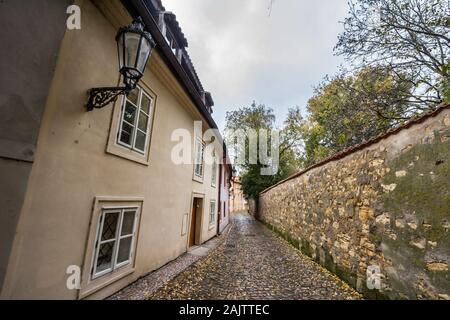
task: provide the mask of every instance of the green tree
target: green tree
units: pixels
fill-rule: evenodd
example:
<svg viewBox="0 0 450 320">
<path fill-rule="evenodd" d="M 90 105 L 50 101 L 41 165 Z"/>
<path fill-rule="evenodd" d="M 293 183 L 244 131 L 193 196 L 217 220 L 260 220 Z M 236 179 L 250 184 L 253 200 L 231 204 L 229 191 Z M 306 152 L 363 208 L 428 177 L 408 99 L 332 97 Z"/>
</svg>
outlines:
<svg viewBox="0 0 450 320">
<path fill-rule="evenodd" d="M 241 178 L 243 193 L 247 198 L 256 197 L 261 191 L 270 186 L 285 178 L 299 169 L 299 157 L 301 137 L 298 133 L 298 124 L 303 121 L 298 108 L 290 110 L 289 116 L 287 117 L 284 128 L 280 132 L 279 159 L 277 172 L 271 175 L 262 175 L 261 170 L 266 164 L 261 163 L 259 157 L 256 164 L 249 161 L 249 142 L 247 138 L 243 146 L 228 142 L 228 146 L 237 158 L 237 153 L 242 152 L 246 155 L 244 162 L 236 165 Z M 237 130 L 242 130 L 244 131 L 253 130 L 257 133 L 258 141 L 257 147 L 259 151 L 259 132 L 262 130 L 275 130 L 275 116 L 272 109 L 262 104 L 256 104 L 254 101 L 250 107 L 243 107 L 235 111 L 227 112 L 226 119 L 226 128 L 227 134 Z"/>
<path fill-rule="evenodd" d="M 337 54 L 343 55 L 357 67 L 382 65 L 387 68 L 402 81 L 409 83 L 414 89 L 409 97 L 403 97 L 416 112 L 434 108 L 438 104 L 448 98 L 448 92 L 450 48 L 450 8 L 448 0 L 349 0 L 349 14 L 344 22 L 344 31 L 339 35 L 337 44 L 335 48 Z"/>
<path fill-rule="evenodd" d="M 411 112 L 410 106 L 406 100 L 412 89 L 411 84 L 400 80 L 387 68 L 378 66 L 364 68 L 354 75 L 348 75 L 342 72 L 331 79 L 327 79 L 315 89 L 314 95 L 308 102 L 307 109 L 309 113 L 308 121 L 300 128 L 305 145 L 305 165 L 310 165 L 332 154 L 350 146 L 363 142 L 385 132 L 389 129 L 408 119 Z"/>
</svg>

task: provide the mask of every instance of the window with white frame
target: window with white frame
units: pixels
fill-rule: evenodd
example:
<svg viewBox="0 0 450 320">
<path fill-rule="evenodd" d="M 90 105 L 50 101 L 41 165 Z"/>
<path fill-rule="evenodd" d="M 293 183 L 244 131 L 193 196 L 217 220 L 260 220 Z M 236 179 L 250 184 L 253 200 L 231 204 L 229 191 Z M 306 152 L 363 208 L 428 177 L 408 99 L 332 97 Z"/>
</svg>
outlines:
<svg viewBox="0 0 450 320">
<path fill-rule="evenodd" d="M 118 136 L 118 143 L 123 146 L 142 154 L 146 152 L 150 140 L 151 128 L 152 99 L 141 87 L 137 87 L 127 95 L 129 96 L 124 97 L 122 106 Z"/>
<path fill-rule="evenodd" d="M 203 164 L 204 158 L 204 144 L 201 138 L 196 138 L 195 147 L 195 161 L 194 172 L 195 176 L 202 178 L 203 176 L 203 168 L 204 168 Z"/>
<path fill-rule="evenodd" d="M 99 220 L 99 224 L 96 239 L 94 255 L 94 261 L 92 269 L 92 277 L 93 279 L 109 273 L 117 269 L 131 264 L 134 257 L 134 245 L 136 234 L 136 224 L 139 207 L 130 207 L 128 208 L 113 208 L 103 209 Z"/>
<path fill-rule="evenodd" d="M 209 224 L 212 225 L 214 223 L 215 217 L 216 202 L 213 199 L 210 203 L 209 220 Z"/>
<path fill-rule="evenodd" d="M 216 158 L 214 157 L 212 165 L 212 173 L 211 180 L 211 184 L 214 188 L 216 186 L 217 174 L 217 165 Z"/>
</svg>

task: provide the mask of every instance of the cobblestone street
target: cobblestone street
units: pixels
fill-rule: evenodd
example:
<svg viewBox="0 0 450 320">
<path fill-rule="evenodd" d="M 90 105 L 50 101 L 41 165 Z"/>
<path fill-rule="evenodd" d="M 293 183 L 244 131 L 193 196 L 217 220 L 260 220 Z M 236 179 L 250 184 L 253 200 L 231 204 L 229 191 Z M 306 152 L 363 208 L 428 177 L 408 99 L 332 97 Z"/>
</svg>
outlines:
<svg viewBox="0 0 450 320">
<path fill-rule="evenodd" d="M 149 299 L 360 299 L 359 295 L 344 283 L 270 231 L 262 224 L 246 214 L 238 214 L 233 217 L 233 224 L 225 241 L 204 259 L 191 266 L 149 297 Z"/>
</svg>

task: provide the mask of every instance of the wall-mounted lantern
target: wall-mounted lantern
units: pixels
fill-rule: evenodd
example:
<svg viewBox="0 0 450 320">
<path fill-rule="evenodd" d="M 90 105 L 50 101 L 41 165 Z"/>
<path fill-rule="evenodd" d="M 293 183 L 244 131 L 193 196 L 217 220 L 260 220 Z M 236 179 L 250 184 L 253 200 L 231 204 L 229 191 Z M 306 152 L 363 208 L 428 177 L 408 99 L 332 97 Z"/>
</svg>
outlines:
<svg viewBox="0 0 450 320">
<path fill-rule="evenodd" d="M 155 44 L 150 34 L 144 30 L 144 26 L 140 17 L 137 17 L 130 26 L 122 27 L 119 30 L 116 37 L 119 61 L 119 68 L 122 78 L 124 86 L 120 87 L 107 87 L 93 88 L 88 91 L 89 99 L 87 105 L 88 112 L 96 108 L 101 108 L 116 100 L 119 95 L 127 94 L 134 89 L 144 72 L 145 68 Z"/>
</svg>

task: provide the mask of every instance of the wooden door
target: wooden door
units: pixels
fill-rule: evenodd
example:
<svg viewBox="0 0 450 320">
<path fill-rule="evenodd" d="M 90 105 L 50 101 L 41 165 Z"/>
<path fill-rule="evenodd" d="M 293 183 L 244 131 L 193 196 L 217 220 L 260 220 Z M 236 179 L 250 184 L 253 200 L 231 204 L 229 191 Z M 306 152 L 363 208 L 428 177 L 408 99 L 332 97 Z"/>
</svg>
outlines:
<svg viewBox="0 0 450 320">
<path fill-rule="evenodd" d="M 194 198 L 193 203 L 191 217 L 190 231 L 189 238 L 189 247 L 191 247 L 195 245 L 196 229 L 197 212 L 198 200 L 197 198 Z"/>
</svg>

